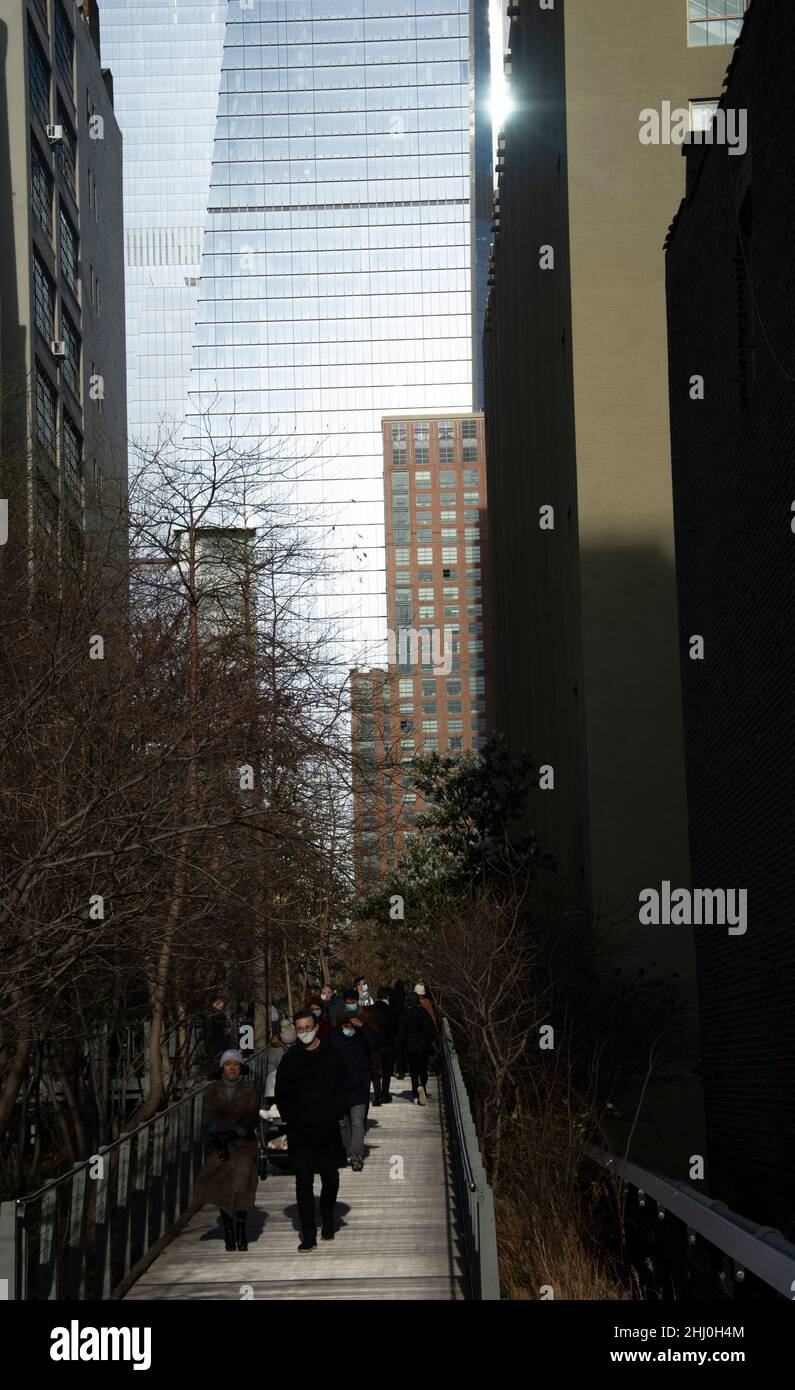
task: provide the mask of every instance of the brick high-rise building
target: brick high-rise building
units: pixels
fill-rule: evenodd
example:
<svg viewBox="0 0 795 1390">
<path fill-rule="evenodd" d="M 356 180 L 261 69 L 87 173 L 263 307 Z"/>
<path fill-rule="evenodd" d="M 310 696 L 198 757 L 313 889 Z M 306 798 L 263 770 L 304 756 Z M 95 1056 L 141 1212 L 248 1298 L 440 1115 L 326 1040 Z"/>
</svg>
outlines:
<svg viewBox="0 0 795 1390">
<path fill-rule="evenodd" d="M 377 784 L 369 789 L 372 805 L 357 797 L 356 830 L 365 829 L 373 859 L 378 836 L 381 867 L 398 854 L 423 802 L 413 783 L 409 765 L 416 754 L 434 752 L 457 754 L 483 746 L 491 726 L 490 686 L 491 638 L 488 621 L 488 561 L 486 535 L 486 476 L 483 415 L 448 413 L 442 416 L 389 416 L 383 420 L 385 527 L 389 671 L 354 673 L 354 690 L 373 698 L 372 712 L 365 713 L 366 731 L 372 735 Z M 361 716 L 355 716 L 354 740 L 361 750 Z"/>
<path fill-rule="evenodd" d="M 694 885 L 747 891 L 747 931 L 730 935 L 724 926 L 705 924 L 695 929 L 708 1143 L 708 1171 L 712 1193 L 751 1220 L 769 1223 L 795 1238 L 795 1094 L 792 1059 L 795 1054 L 795 940 L 792 921 L 795 880 L 792 831 L 795 820 L 795 537 L 792 533 L 795 490 L 795 399 L 792 346 L 795 335 L 795 242 L 792 235 L 795 184 L 791 134 L 795 125 L 795 12 L 790 0 L 753 0 L 722 103 L 728 112 L 746 110 L 749 145 L 742 157 L 717 144 L 688 152 L 688 193 L 667 243 L 667 274 L 673 487 L 690 846 Z M 703 637 L 703 659 L 691 658 L 691 636 Z"/>
</svg>

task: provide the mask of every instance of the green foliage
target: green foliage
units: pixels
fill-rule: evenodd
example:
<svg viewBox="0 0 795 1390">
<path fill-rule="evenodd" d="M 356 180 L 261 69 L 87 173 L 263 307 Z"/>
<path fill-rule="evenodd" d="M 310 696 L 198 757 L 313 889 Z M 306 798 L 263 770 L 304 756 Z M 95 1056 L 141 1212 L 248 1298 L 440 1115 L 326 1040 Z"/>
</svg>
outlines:
<svg viewBox="0 0 795 1390">
<path fill-rule="evenodd" d="M 529 758 L 513 759 L 503 739 L 494 736 L 481 751 L 453 757 L 434 754 L 414 760 L 414 783 L 429 804 L 428 810 L 417 816 L 417 830 L 384 887 L 364 901 L 357 915 L 388 922 L 390 898 L 397 894 L 404 899 L 406 920 L 417 931 L 438 903 L 488 890 L 500 894 L 515 891 L 517 880 L 526 883 L 540 869 L 553 867 L 552 858 L 539 852 L 534 835 L 523 828 L 529 791 L 534 782 Z"/>
</svg>

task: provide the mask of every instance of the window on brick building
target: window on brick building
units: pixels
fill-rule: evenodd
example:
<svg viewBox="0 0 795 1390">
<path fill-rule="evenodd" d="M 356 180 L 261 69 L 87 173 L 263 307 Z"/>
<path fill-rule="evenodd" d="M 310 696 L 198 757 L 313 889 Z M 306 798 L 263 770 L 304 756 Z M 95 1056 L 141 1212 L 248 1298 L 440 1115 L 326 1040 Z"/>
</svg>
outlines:
<svg viewBox="0 0 795 1390">
<path fill-rule="evenodd" d="M 34 318 L 36 326 L 48 344 L 53 340 L 54 333 L 55 288 L 45 267 L 34 251 L 33 262 L 33 296 Z"/>
<path fill-rule="evenodd" d="M 37 364 L 36 371 L 34 409 L 34 432 L 36 440 L 51 460 L 55 462 L 56 435 L 57 397 L 42 369 Z"/>
<path fill-rule="evenodd" d="M 44 53 L 38 40 L 31 30 L 28 35 L 28 85 L 31 105 L 45 127 L 50 121 L 50 72 Z"/>
<path fill-rule="evenodd" d="M 66 109 L 60 99 L 57 104 L 58 108 L 57 117 L 58 123 L 62 128 L 62 138 L 57 148 L 59 162 L 64 179 L 73 197 L 77 200 L 77 139 L 66 113 Z"/>
<path fill-rule="evenodd" d="M 70 94 L 73 94 L 73 65 L 74 37 L 61 0 L 56 0 L 55 11 L 54 44 L 57 69 Z"/>
<path fill-rule="evenodd" d="M 52 206 L 53 180 L 35 144 L 31 140 L 31 203 L 34 217 L 51 242 L 52 239 Z"/>
</svg>

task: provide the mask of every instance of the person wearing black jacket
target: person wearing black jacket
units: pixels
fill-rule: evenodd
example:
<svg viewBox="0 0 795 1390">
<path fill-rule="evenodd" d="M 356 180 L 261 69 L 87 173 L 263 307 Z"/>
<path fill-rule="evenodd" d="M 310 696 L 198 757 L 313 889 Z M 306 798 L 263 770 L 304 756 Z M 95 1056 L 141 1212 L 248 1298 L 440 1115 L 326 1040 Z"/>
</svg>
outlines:
<svg viewBox="0 0 795 1390">
<path fill-rule="evenodd" d="M 395 1039 L 397 1027 L 397 1020 L 395 1012 L 390 1003 L 388 986 L 381 986 L 378 991 L 377 997 L 373 1010 L 379 1031 L 379 1050 L 381 1064 L 380 1083 L 381 1088 L 379 1097 L 382 1102 L 391 1102 L 390 1083 L 393 1069 L 395 1053 Z"/>
<path fill-rule="evenodd" d="M 411 1078 L 413 1103 L 426 1104 L 426 1091 L 428 1076 L 428 1061 L 430 1050 L 436 1035 L 436 1029 L 432 1020 L 426 1009 L 422 1007 L 419 996 L 411 995 L 399 1024 L 399 1029 Z"/>
<path fill-rule="evenodd" d="M 300 1253 L 316 1249 L 317 1239 L 313 1183 L 316 1171 L 321 1177 L 320 1207 L 322 1240 L 334 1240 L 334 1213 L 339 1184 L 339 1167 L 346 1167 L 346 1156 L 340 1133 L 340 1123 L 348 1109 L 348 1074 L 342 1057 L 330 1041 L 321 1041 L 317 1035 L 317 1022 L 311 1010 L 300 1010 L 293 1016 L 298 1043 L 286 1052 L 276 1072 L 275 1102 L 287 1128 L 288 1155 L 296 1180 L 296 1196 L 302 1232 Z"/>
<path fill-rule="evenodd" d="M 371 1049 L 379 1047 L 379 1034 L 357 1013 L 346 1012 L 338 1021 L 331 1035 L 330 1042 L 342 1060 L 346 1070 L 348 1084 L 346 1113 L 340 1124 L 342 1139 L 353 1172 L 362 1171 L 364 1160 L 364 1132 L 371 1077 Z"/>
</svg>

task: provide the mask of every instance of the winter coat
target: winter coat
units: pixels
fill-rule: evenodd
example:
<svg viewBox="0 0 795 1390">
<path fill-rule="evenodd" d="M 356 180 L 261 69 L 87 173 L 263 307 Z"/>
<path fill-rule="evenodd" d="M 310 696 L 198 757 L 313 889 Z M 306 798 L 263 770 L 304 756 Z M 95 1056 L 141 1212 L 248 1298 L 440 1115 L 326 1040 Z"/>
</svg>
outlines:
<svg viewBox="0 0 795 1390">
<path fill-rule="evenodd" d="M 346 1157 L 340 1136 L 339 1121 L 348 1112 L 347 1077 L 343 1060 L 330 1041 L 323 1041 L 314 1049 L 299 1043 L 288 1049 L 279 1066 L 276 1077 L 275 1097 L 279 1112 L 287 1127 L 288 1151 L 292 1167 L 345 1167 Z"/>
<path fill-rule="evenodd" d="M 369 1097 L 372 1065 L 371 1060 L 371 1050 L 379 1046 L 379 1036 L 368 1024 L 364 1023 L 356 1028 L 352 1037 L 346 1037 L 341 1027 L 336 1027 L 330 1041 L 344 1062 L 347 1078 L 347 1102 L 346 1109 L 358 1104 L 366 1104 Z"/>
<path fill-rule="evenodd" d="M 216 1081 L 208 1087 L 205 1116 L 208 1128 L 216 1125 L 221 1135 L 230 1134 L 235 1126 L 241 1126 L 249 1132 L 250 1138 L 229 1137 L 227 1146 L 229 1157 L 225 1157 L 213 1144 L 208 1159 L 195 1180 L 193 1200 L 196 1208 L 208 1202 L 228 1212 L 254 1209 L 258 1177 L 257 1170 L 258 1141 L 256 1135 L 259 1105 L 259 1098 L 255 1086 L 244 1078 L 238 1083 L 231 1106 L 228 1101 L 227 1089 L 224 1081 Z"/>
<path fill-rule="evenodd" d="M 391 990 L 390 997 L 391 1006 L 396 1010 L 398 1015 L 402 1014 L 406 1005 L 406 989 L 402 980 L 397 980 Z"/>
<path fill-rule="evenodd" d="M 405 1010 L 399 1025 L 399 1033 L 407 1053 L 422 1053 L 428 1051 L 435 1040 L 436 1032 L 434 1024 L 427 1011 L 418 1002 Z"/>
<path fill-rule="evenodd" d="M 397 1013 L 387 1001 L 377 1000 L 374 1006 L 375 1018 L 379 1028 L 380 1046 L 383 1048 L 392 1046 L 397 1028 Z"/>
</svg>

